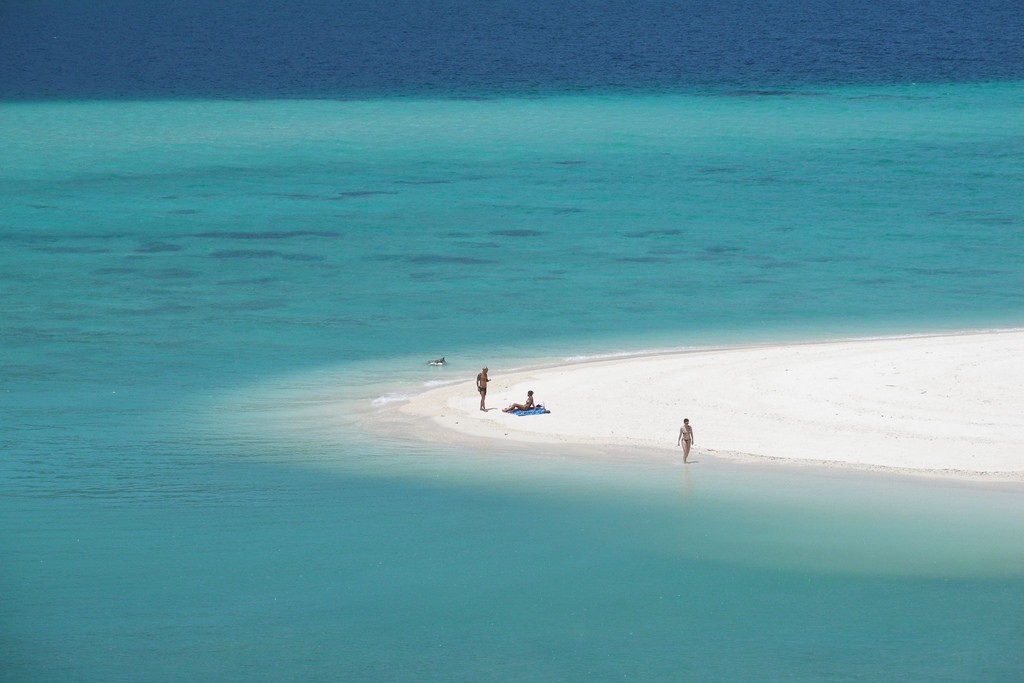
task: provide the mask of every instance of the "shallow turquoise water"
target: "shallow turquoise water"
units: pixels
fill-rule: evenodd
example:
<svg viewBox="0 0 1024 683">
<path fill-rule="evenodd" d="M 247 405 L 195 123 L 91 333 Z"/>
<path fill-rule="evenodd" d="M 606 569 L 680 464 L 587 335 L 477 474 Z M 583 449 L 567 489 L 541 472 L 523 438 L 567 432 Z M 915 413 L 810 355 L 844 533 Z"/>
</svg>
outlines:
<svg viewBox="0 0 1024 683">
<path fill-rule="evenodd" d="M 513 468 L 489 479 L 478 462 L 474 481 L 411 475 L 400 457 L 391 476 L 368 477 L 302 471 L 280 463 L 188 462 L 179 457 L 172 472 L 145 470 L 160 483 L 120 485 L 118 491 L 20 501 L 18 523 L 8 524 L 5 577 L 22 577 L 4 611 L 18 628 L 7 658 L 15 679 L 168 680 L 187 678 L 432 680 L 633 678 L 638 679 L 714 678 L 875 679 L 896 672 L 907 679 L 1012 680 L 1019 671 L 1021 576 L 1019 495 L 879 480 L 854 482 L 766 471 L 751 474 L 690 468 L 694 473 L 617 471 L 616 476 L 549 466 L 541 478 Z"/>
<path fill-rule="evenodd" d="M 360 680 L 823 679 L 1016 680 L 1022 671 L 1024 556 L 1020 491 L 773 468 L 726 467 L 709 460 L 685 471 L 659 458 L 590 463 L 553 453 L 452 452 L 357 432 L 354 418 L 331 411 L 339 400 L 373 411 L 372 400 L 492 369 L 587 355 L 728 342 L 1019 326 L 1024 315 L 1021 85 L 993 84 L 819 90 L 782 96 L 587 96 L 469 101 L 48 103 L 0 104 L 0 280 L 3 290 L 0 492 L 3 656 L 11 680 L 354 679 Z M 452 362 L 440 370 L 423 362 L 440 354 Z"/>
</svg>

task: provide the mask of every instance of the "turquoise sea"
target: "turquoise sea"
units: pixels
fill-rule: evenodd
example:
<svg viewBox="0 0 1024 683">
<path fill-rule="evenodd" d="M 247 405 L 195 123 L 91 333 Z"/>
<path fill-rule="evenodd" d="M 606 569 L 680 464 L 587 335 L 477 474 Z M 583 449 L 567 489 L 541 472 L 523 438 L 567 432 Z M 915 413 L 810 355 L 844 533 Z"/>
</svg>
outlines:
<svg viewBox="0 0 1024 683">
<path fill-rule="evenodd" d="M 1024 83 L 838 85 L 769 91 L 611 92 L 447 98 L 410 96 L 341 100 L 133 100 L 0 102 L 0 388 L 0 678 L 6 681 L 161 681 L 1020 680 L 1024 673 L 1024 496 L 1020 487 L 722 463 L 709 456 L 687 469 L 661 454 L 594 461 L 572 452 L 447 449 L 363 431 L 359 422 L 382 404 L 436 383 L 565 359 L 707 345 L 1011 327 L 1024 325 Z M 680 387 L 697 430 L 700 423 L 700 387 Z M 432 369 L 425 361 L 443 354 L 450 365 Z"/>
</svg>

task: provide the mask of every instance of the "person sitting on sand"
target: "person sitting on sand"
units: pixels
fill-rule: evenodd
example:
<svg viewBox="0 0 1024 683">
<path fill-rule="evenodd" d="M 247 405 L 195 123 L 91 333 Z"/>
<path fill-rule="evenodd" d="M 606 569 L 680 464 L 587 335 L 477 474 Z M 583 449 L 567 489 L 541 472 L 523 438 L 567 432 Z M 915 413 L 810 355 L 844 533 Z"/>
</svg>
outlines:
<svg viewBox="0 0 1024 683">
<path fill-rule="evenodd" d="M 527 394 L 527 398 L 525 404 L 514 403 L 502 410 L 504 412 L 525 411 L 532 410 L 535 406 L 533 391 L 529 390 Z"/>
</svg>

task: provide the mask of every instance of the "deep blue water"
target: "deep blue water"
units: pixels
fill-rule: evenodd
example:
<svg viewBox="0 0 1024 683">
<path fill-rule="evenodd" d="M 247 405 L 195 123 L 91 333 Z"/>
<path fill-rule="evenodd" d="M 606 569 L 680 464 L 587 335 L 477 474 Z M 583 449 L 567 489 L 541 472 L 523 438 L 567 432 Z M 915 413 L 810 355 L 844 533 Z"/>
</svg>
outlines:
<svg viewBox="0 0 1024 683">
<path fill-rule="evenodd" d="M 0 5 L 0 567 L 0 679 L 13 681 L 346 680 L 1020 680 L 1024 671 L 1024 517 L 1020 489 L 705 462 L 685 470 L 668 457 L 595 463 L 564 453 L 439 448 L 357 428 L 375 398 L 502 368 L 585 355 L 719 343 L 1016 326 L 1024 322 L 1024 61 L 1019 3 L 459 3 L 177 3 L 6 2 Z M 432 369 L 423 360 L 445 354 L 451 365 Z"/>
<path fill-rule="evenodd" d="M 606 90 L 629 91 L 769 89 L 820 85 L 1000 81 L 1024 79 L 1024 10 L 1016 0 L 874 0 L 856 3 L 839 0 L 776 0 L 753 3 L 743 0 L 532 1 L 406 0 L 386 3 L 320 0 L 283 3 L 269 0 L 157 3 L 126 0 L 98 3 L 81 0 L 7 0 L 0 7 L 0 98 L 137 98 L 170 97 L 286 98 L 295 97 L 338 98 L 405 95 L 466 96 Z"/>
</svg>

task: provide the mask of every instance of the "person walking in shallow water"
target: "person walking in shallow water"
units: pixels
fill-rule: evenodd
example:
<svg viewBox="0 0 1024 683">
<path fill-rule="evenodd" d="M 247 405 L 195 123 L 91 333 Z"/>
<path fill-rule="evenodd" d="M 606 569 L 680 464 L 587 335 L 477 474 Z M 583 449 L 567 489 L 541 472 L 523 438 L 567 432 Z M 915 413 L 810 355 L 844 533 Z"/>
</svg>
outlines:
<svg viewBox="0 0 1024 683">
<path fill-rule="evenodd" d="M 486 412 L 485 401 L 487 390 L 487 383 L 490 381 L 488 377 L 488 367 L 483 367 L 481 372 L 478 375 L 476 380 L 477 384 L 477 388 L 480 395 L 480 410 Z"/>
<path fill-rule="evenodd" d="M 680 429 L 679 436 L 677 440 L 677 445 L 681 445 L 683 449 L 684 459 L 684 463 L 687 463 L 689 451 L 694 441 L 693 430 L 689 423 L 689 418 L 684 418 L 683 424 Z"/>
</svg>

